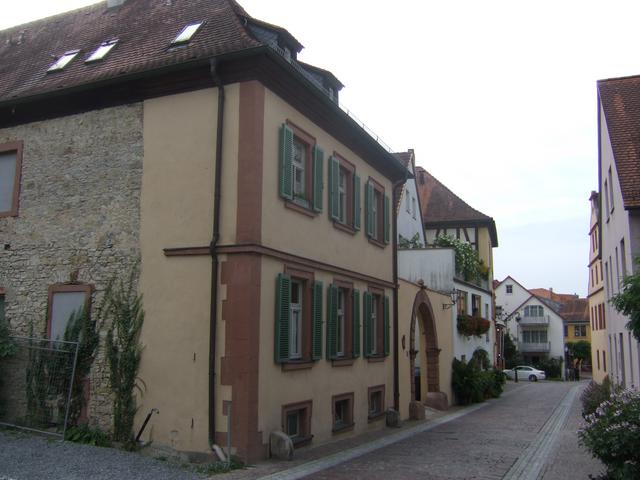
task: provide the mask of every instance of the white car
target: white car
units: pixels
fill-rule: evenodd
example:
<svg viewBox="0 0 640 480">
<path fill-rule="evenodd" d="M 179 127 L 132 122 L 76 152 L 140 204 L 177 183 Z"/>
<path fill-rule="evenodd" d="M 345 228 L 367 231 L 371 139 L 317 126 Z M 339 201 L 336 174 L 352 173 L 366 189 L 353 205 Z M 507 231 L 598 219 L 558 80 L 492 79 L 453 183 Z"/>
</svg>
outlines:
<svg viewBox="0 0 640 480">
<path fill-rule="evenodd" d="M 503 373 L 510 379 L 515 380 L 515 373 L 517 370 L 518 379 L 521 380 L 527 379 L 531 381 L 545 380 L 546 377 L 545 372 L 534 368 L 530 366 L 517 366 L 512 369 L 503 370 Z"/>
</svg>

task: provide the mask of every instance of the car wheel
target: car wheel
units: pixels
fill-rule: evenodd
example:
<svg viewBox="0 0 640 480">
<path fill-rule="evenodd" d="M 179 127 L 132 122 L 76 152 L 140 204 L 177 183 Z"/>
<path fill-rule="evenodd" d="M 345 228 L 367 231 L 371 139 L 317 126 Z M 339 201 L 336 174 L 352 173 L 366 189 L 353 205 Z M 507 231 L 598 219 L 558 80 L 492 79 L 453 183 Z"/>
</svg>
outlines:
<svg viewBox="0 0 640 480">
<path fill-rule="evenodd" d="M 536 376 L 532 374 L 532 375 L 529 376 L 529 381 L 534 382 L 536 382 L 538 380 Z"/>
</svg>

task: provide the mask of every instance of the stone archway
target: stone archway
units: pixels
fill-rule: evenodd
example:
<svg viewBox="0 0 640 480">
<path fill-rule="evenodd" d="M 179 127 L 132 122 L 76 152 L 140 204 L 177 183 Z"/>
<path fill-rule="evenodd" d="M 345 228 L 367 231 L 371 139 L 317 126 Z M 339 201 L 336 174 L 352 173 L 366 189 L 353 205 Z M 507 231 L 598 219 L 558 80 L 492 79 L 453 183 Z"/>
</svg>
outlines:
<svg viewBox="0 0 640 480">
<path fill-rule="evenodd" d="M 440 351 L 438 344 L 436 325 L 432 306 L 424 287 L 415 295 L 410 324 L 409 347 L 411 391 L 410 418 L 424 418 L 424 405 L 441 410 L 448 408 L 448 401 L 446 395 L 440 391 L 439 368 L 439 357 Z M 420 382 L 426 386 L 426 391 L 417 398 L 416 386 L 414 380 L 414 375 L 416 364 L 417 359 L 420 366 Z M 416 347 L 423 349 L 422 353 Z"/>
</svg>

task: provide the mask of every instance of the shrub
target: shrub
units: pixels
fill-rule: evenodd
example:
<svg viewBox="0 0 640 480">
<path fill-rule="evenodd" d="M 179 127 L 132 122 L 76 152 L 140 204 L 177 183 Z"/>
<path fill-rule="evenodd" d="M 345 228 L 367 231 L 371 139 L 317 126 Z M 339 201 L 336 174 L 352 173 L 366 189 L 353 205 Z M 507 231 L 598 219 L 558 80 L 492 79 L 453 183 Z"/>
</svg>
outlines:
<svg viewBox="0 0 640 480">
<path fill-rule="evenodd" d="M 592 380 L 583 392 L 580 398 L 582 405 L 582 413 L 583 417 L 593 414 L 601 403 L 609 399 L 611 392 L 611 385 L 608 374 L 600 385 Z"/>
<path fill-rule="evenodd" d="M 480 347 L 475 350 L 469 363 L 472 363 L 479 368 L 483 370 L 487 370 L 491 367 L 491 363 L 488 352 Z"/>
<path fill-rule="evenodd" d="M 72 441 L 72 442 L 104 447 L 111 447 L 111 442 L 109 437 L 107 434 L 96 428 L 91 428 L 87 425 L 71 426 L 65 433 L 65 440 Z"/>
<path fill-rule="evenodd" d="M 482 371 L 474 360 L 467 363 L 454 358 L 452 368 L 452 387 L 458 403 L 463 405 L 481 402 L 488 398 L 496 398 L 500 396 L 503 390 L 503 386 L 505 382 L 504 375 L 498 370 L 493 369 Z"/>
<path fill-rule="evenodd" d="M 539 369 L 544 371 L 547 379 L 551 379 L 555 378 L 558 379 L 562 378 L 562 370 L 563 361 L 561 357 L 556 358 L 543 359 L 537 362 L 534 366 Z"/>
<path fill-rule="evenodd" d="M 615 389 L 608 399 L 601 403 L 592 414 L 585 416 L 586 425 L 578 431 L 581 444 L 590 450 L 593 456 L 601 460 L 606 465 L 610 479 L 640 479 L 640 391 Z"/>
</svg>

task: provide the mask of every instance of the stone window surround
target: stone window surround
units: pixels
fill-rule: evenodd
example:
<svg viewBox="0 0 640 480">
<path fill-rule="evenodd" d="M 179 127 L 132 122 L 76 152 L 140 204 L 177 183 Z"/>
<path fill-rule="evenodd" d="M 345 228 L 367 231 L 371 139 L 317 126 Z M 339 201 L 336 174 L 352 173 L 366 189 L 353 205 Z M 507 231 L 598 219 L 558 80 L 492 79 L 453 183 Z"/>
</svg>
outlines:
<svg viewBox="0 0 640 480">
<path fill-rule="evenodd" d="M 373 386 L 368 388 L 368 418 L 369 422 L 381 419 L 385 414 L 385 385 L 383 384 L 381 385 Z M 371 412 L 372 396 L 377 393 L 379 393 L 381 399 L 380 410 L 378 413 L 372 414 Z"/>
<path fill-rule="evenodd" d="M 353 430 L 355 424 L 354 421 L 354 416 L 353 412 L 354 408 L 354 394 L 355 393 L 351 392 L 341 394 L 332 396 L 332 402 L 331 400 L 332 410 L 332 433 L 340 433 Z M 344 425 L 336 426 L 335 420 L 336 416 L 336 403 L 347 400 L 348 402 L 347 414 L 348 414 L 346 421 Z"/>
<path fill-rule="evenodd" d="M 294 139 L 306 145 L 305 174 L 305 196 L 308 206 L 304 206 L 294 200 L 285 200 L 285 207 L 289 208 L 303 214 L 314 217 L 318 214 L 312 208 L 313 202 L 313 148 L 317 143 L 315 138 L 310 134 L 298 126 L 288 118 L 285 123 L 293 132 Z M 292 190 L 293 193 L 293 185 Z"/>
<path fill-rule="evenodd" d="M 343 356 L 337 356 L 332 359 L 332 366 L 337 367 L 353 365 L 355 359 L 353 355 L 353 333 L 354 328 L 353 307 L 353 299 L 352 297 L 354 286 L 353 282 L 341 279 L 333 278 L 333 284 L 338 288 L 343 290 L 345 297 L 344 328 L 344 343 L 345 347 Z"/>
<path fill-rule="evenodd" d="M 19 198 L 21 179 L 21 174 L 23 151 L 23 142 L 20 140 L 1 144 L 0 145 L 0 153 L 15 151 L 16 153 L 16 163 L 13 193 L 12 206 L 10 210 L 0 212 L 0 218 L 5 217 L 14 217 L 18 216 Z"/>
<path fill-rule="evenodd" d="M 85 308 L 89 311 L 91 304 L 91 296 L 93 292 L 93 285 L 89 284 L 62 284 L 58 283 L 50 286 L 48 290 L 47 318 L 46 333 L 48 339 L 51 334 L 52 311 L 53 305 L 53 296 L 57 293 L 80 292 L 85 293 Z"/>
<path fill-rule="evenodd" d="M 375 214 L 376 218 L 376 228 L 374 233 L 375 237 L 367 237 L 370 243 L 382 248 L 386 247 L 384 240 L 384 208 L 385 190 L 384 186 L 373 178 L 369 176 L 368 181 L 373 187 L 373 197 L 370 201 L 372 205 L 376 203 L 376 210 Z"/>
<path fill-rule="evenodd" d="M 306 369 L 312 368 L 314 364 L 312 358 L 312 337 L 313 321 L 312 317 L 313 287 L 315 279 L 315 273 L 311 270 L 307 270 L 294 266 L 286 264 L 284 267 L 284 273 L 291 277 L 292 281 L 296 281 L 302 284 L 302 290 L 303 294 L 302 303 L 302 320 L 301 324 L 302 330 L 301 353 L 302 355 L 300 359 L 291 360 L 282 364 L 282 371 Z"/>
<path fill-rule="evenodd" d="M 334 151 L 332 156 L 338 161 L 340 170 L 345 172 L 346 191 L 345 200 L 345 221 L 341 222 L 337 220 L 333 220 L 333 226 L 350 234 L 355 234 L 356 232 L 354 226 L 354 218 L 359 212 L 354 212 L 354 180 L 356 168 L 354 164 L 348 161 L 345 157 Z M 332 208 L 330 204 L 328 208 Z"/>
<path fill-rule="evenodd" d="M 300 415 L 300 435 L 292 439 L 292 441 L 296 447 L 298 447 L 309 444 L 314 436 L 311 433 L 312 400 L 303 401 L 294 403 L 286 404 L 281 407 L 281 425 L 282 431 L 286 434 L 287 415 L 292 412 L 298 411 Z"/>
</svg>

